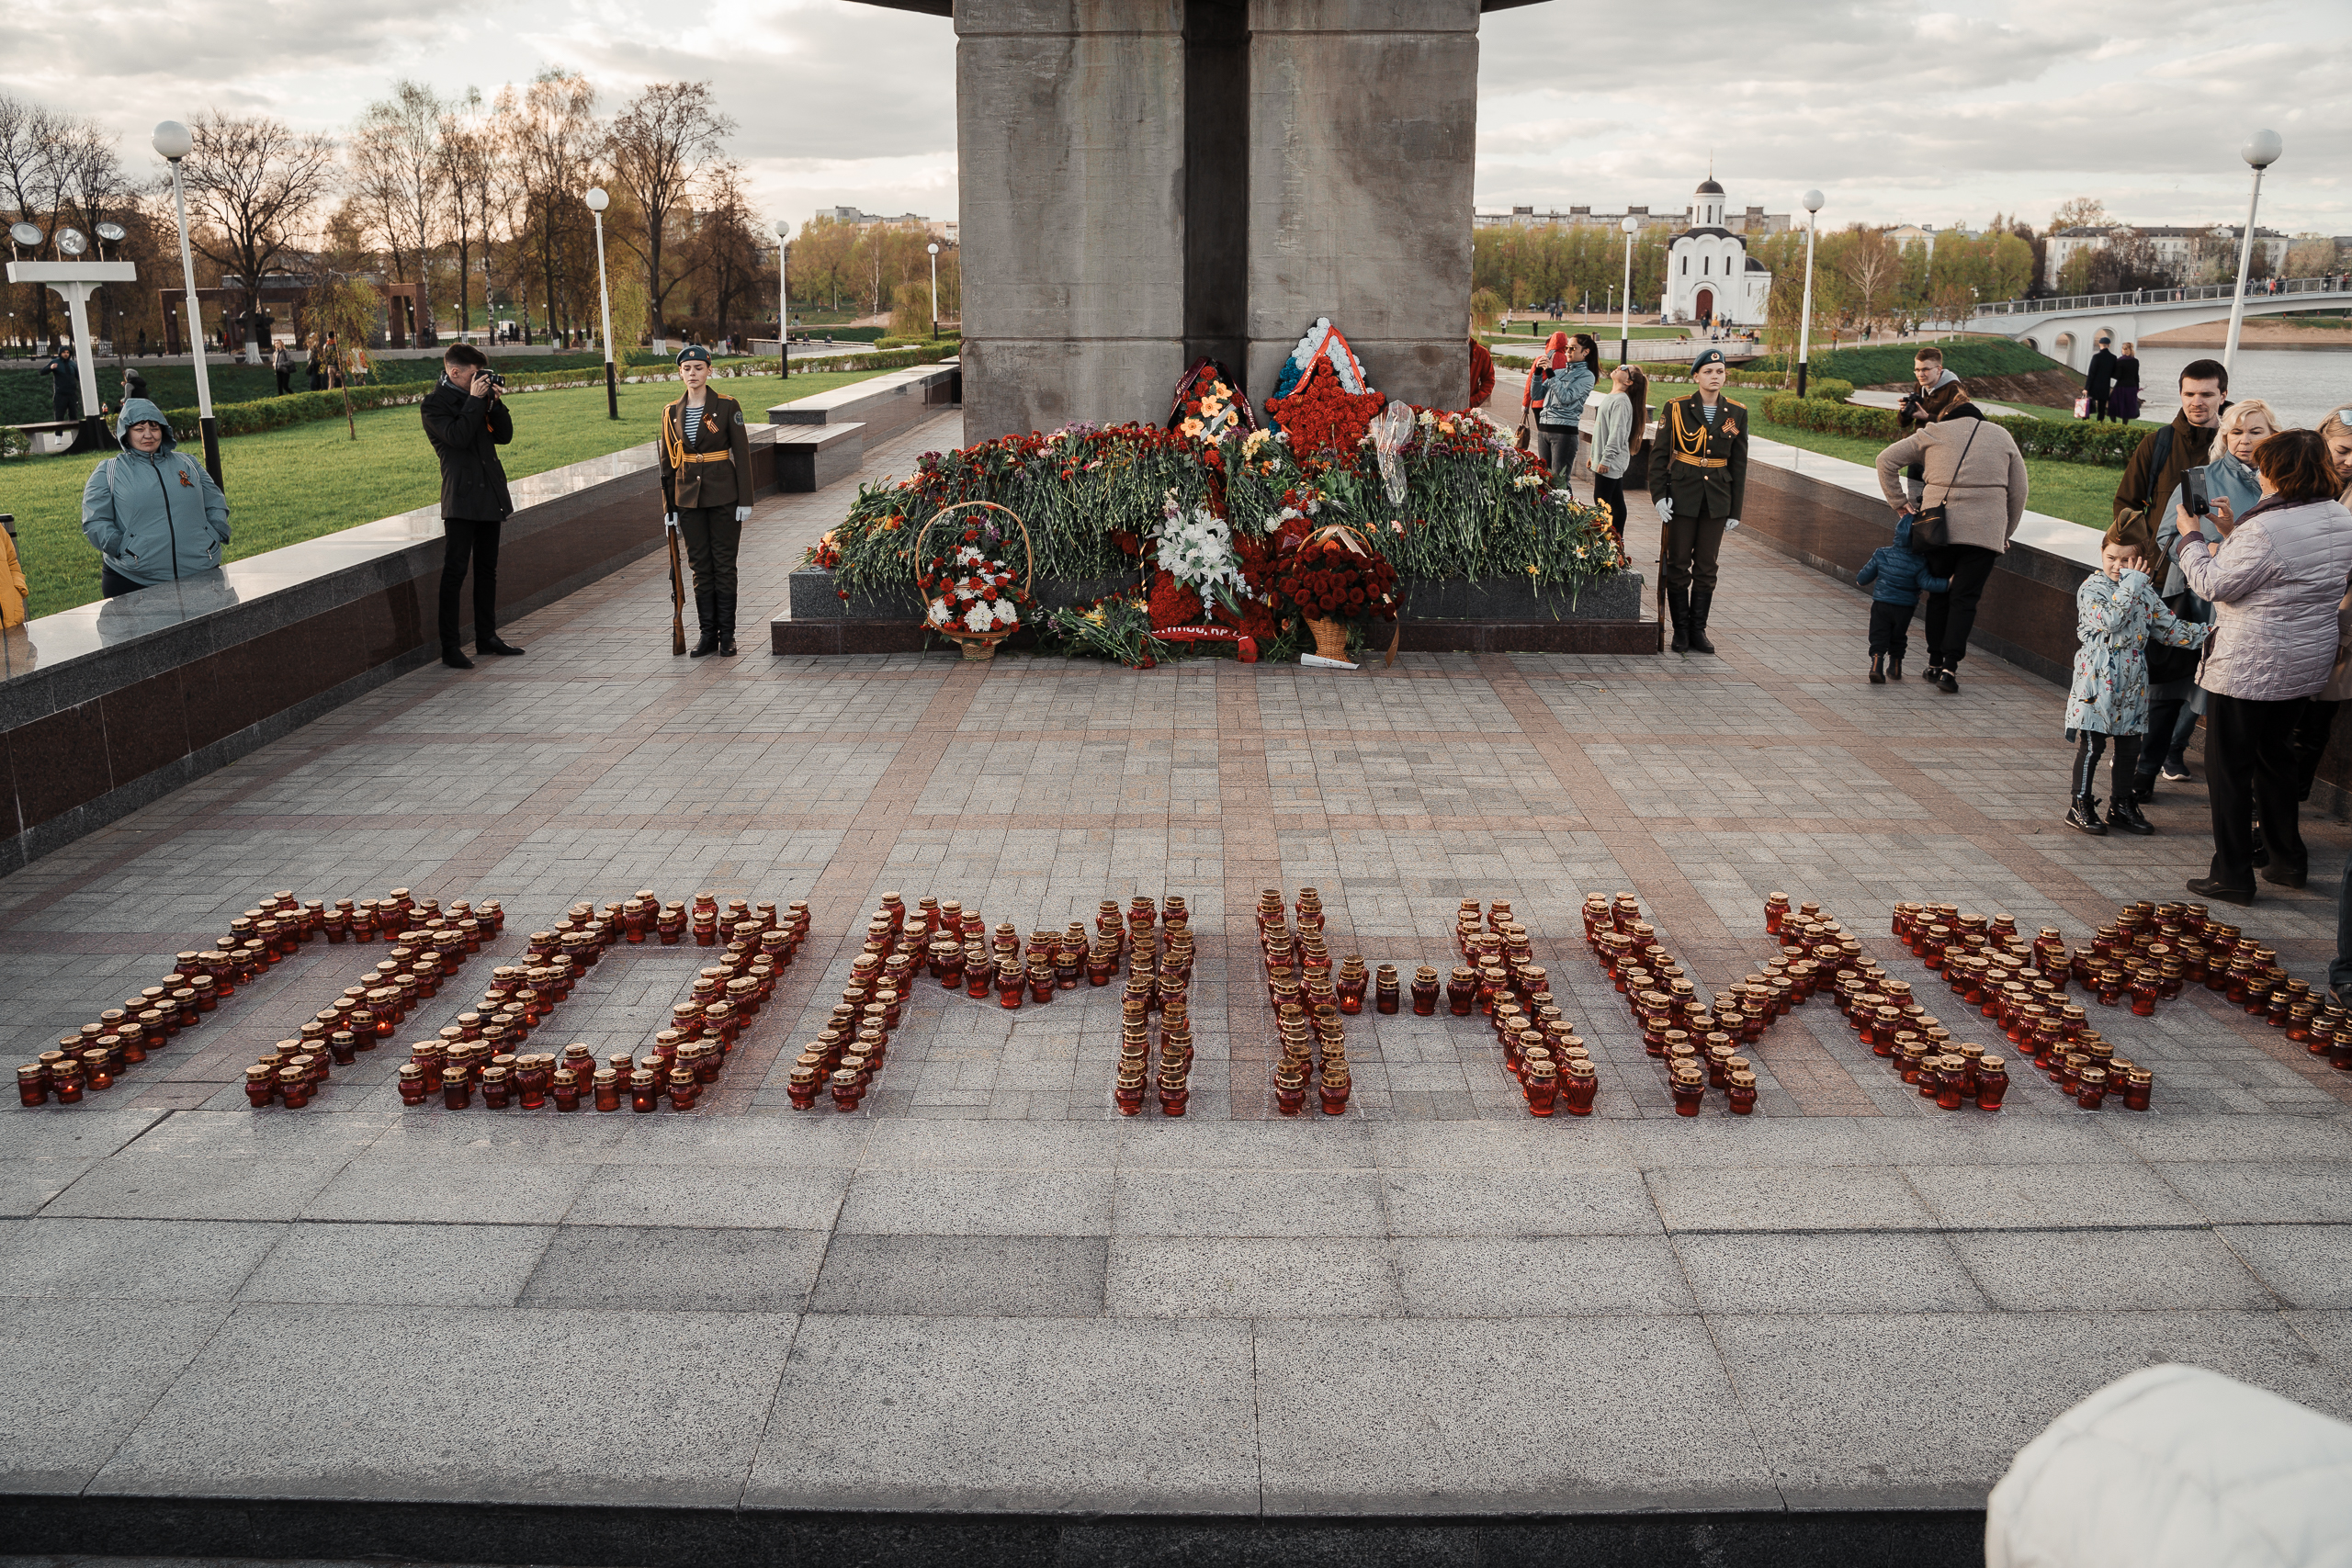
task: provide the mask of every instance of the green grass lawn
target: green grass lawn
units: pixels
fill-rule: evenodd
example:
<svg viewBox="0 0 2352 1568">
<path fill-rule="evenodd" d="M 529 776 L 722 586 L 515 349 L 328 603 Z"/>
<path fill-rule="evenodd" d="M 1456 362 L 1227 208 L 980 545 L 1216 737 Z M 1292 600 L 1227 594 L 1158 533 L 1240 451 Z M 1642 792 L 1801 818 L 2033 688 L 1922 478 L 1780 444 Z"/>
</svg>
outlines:
<svg viewBox="0 0 2352 1568">
<path fill-rule="evenodd" d="M 2030 484 L 2029 507 L 2035 511 L 2103 531 L 2111 522 L 2111 502 L 2122 471 L 2112 468 L 2030 457 L 2026 459 Z M 1781 425 L 1759 417 L 1758 430 L 1765 438 L 1868 466 L 1873 465 L 1883 444 L 1869 440 Z"/>
<path fill-rule="evenodd" d="M 224 555 L 233 560 L 426 505 L 439 495 L 438 468 L 413 406 L 360 412 L 356 443 L 341 421 L 317 423 L 223 441 L 221 458 L 233 537 Z M 0 508 L 17 515 L 17 548 L 30 588 L 29 615 L 37 618 L 99 598 L 99 557 L 80 531 L 80 500 L 96 458 L 62 457 L 22 459 L 0 468 Z M 619 387 L 620 421 L 608 420 L 602 387 L 521 394 L 514 398 L 516 440 L 501 453 L 509 477 L 524 477 L 650 441 L 657 431 L 660 410 L 678 394 L 674 383 Z M 752 418 L 777 400 L 793 400 L 862 380 L 880 372 L 797 372 L 788 384 L 759 380 L 740 391 Z"/>
</svg>

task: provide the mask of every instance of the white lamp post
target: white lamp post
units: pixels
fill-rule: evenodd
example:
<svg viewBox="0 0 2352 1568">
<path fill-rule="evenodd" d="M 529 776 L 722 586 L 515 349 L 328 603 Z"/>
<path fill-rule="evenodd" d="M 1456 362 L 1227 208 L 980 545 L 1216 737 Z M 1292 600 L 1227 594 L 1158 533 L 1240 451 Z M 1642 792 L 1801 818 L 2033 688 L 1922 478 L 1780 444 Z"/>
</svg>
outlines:
<svg viewBox="0 0 2352 1568">
<path fill-rule="evenodd" d="M 931 270 L 931 293 L 932 337 L 935 341 L 939 334 L 939 316 L 937 292 L 937 258 L 941 246 L 934 241 L 928 244 Z"/>
<path fill-rule="evenodd" d="M 2283 153 L 2283 141 L 2276 131 L 2266 130 L 2256 131 L 2241 150 L 2242 156 L 2254 171 L 2247 220 L 2242 240 L 2236 283 L 2222 361 L 2225 372 L 2232 370 L 2240 339 L 2260 192 L 2264 171 Z"/>
<path fill-rule="evenodd" d="M 1826 199 L 1819 189 L 1812 189 L 1804 193 L 1802 201 L 1808 213 L 1806 269 L 1803 293 L 1796 389 L 1801 399 L 1805 395 L 1809 367 L 1809 331 L 1814 268 L 1814 254 L 1817 213 Z"/>
<path fill-rule="evenodd" d="M 1630 331 L 1630 276 L 1632 246 L 1639 227 L 1638 220 L 1629 213 L 1621 220 L 1621 230 L 1624 236 L 1623 285 L 1621 301 L 1621 344 L 1620 366 L 1629 364 Z"/>
<path fill-rule="evenodd" d="M 609 197 L 602 187 L 590 187 L 582 198 L 594 217 L 598 261 L 601 310 L 608 399 L 608 418 L 618 421 L 615 354 L 601 214 L 609 207 Z"/>
<path fill-rule="evenodd" d="M 773 228 L 779 241 L 779 350 L 780 379 L 788 378 L 788 241 L 792 227 L 787 220 L 777 220 Z"/>
<path fill-rule="evenodd" d="M 219 455 L 217 426 L 209 388 L 206 347 L 189 239 L 181 163 L 193 150 L 193 137 L 184 123 L 167 119 L 157 124 L 152 135 L 151 146 L 171 164 L 183 266 L 187 324 L 198 396 L 199 418 L 207 470 L 225 491 Z"/>
</svg>

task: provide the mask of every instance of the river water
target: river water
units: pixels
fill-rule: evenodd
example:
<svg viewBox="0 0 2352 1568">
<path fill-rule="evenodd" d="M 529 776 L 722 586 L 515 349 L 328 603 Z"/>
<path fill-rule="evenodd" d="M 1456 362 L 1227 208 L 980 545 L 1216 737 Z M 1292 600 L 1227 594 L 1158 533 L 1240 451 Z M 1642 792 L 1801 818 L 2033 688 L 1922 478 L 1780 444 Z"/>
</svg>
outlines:
<svg viewBox="0 0 2352 1568">
<path fill-rule="evenodd" d="M 2268 402 L 2286 424 L 2312 426 L 2334 410 L 2352 404 L 2352 344 L 2345 350 L 2288 350 L 2240 347 L 2230 387 L 2233 398 L 2258 397 Z M 2179 409 L 2177 389 L 2180 370 L 2194 358 L 2220 358 L 2219 349 L 2195 349 L 2154 345 L 2141 348 L 2143 418 L 2168 421 Z"/>
</svg>

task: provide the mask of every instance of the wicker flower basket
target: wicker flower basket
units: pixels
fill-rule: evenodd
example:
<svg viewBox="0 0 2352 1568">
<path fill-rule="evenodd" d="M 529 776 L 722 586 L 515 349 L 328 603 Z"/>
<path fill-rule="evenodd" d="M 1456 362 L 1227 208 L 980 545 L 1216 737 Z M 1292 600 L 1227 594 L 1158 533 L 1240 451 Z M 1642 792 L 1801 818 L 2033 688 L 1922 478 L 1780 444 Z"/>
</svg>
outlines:
<svg viewBox="0 0 2352 1568">
<path fill-rule="evenodd" d="M 1023 539 L 1025 557 L 1022 588 L 1025 598 L 1034 588 L 1034 547 L 1023 520 L 1012 509 L 989 501 L 970 501 L 951 504 L 934 514 L 918 533 L 911 554 L 915 561 L 915 574 L 919 581 L 923 570 L 921 544 L 933 526 L 952 513 L 964 509 L 978 508 L 1000 512 L 1012 518 Z M 998 646 L 1019 626 L 978 632 L 950 626 L 934 626 L 925 620 L 925 629 L 959 643 L 965 661 L 985 661 L 992 659 Z"/>
<path fill-rule="evenodd" d="M 1317 653 L 1319 657 L 1346 663 L 1348 658 L 1348 627 L 1345 622 L 1336 619 L 1318 619 L 1309 617 L 1305 622 L 1314 637 Z"/>
</svg>

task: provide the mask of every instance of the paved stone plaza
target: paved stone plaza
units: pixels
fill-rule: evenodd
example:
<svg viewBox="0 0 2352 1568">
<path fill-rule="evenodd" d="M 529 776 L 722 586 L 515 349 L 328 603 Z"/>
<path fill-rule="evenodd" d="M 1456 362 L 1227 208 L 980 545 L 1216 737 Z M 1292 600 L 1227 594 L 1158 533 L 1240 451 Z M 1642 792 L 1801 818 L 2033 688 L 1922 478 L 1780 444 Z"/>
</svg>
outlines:
<svg viewBox="0 0 2352 1568">
<path fill-rule="evenodd" d="M 672 659 L 664 563 L 655 558 L 509 627 L 528 658 L 412 674 L 0 884 L 0 1019 L 20 1061 L 135 988 L 266 893 L 502 898 L 506 953 L 574 902 L 656 891 L 811 901 L 817 934 L 701 1109 L 683 1116 L 402 1109 L 380 1050 L 299 1113 L 244 1107 L 242 1066 L 338 994 L 382 948 L 313 944 L 93 1104 L 0 1115 L 1 1340 L 17 1373 L 0 1408 L 0 1488 L 19 1493 L 1251 1516 L 1976 1507 L 2018 1446 L 2083 1393 L 2149 1360 L 2190 1359 L 2352 1417 L 2352 1081 L 2199 990 L 2144 1020 L 2094 1006 L 2096 1025 L 2157 1076 L 2154 1112 L 2082 1111 L 2026 1068 L 2000 1114 L 1938 1111 L 1857 1043 L 1826 999 L 1796 1010 L 1758 1045 L 1758 1113 L 1684 1120 L 1579 937 L 1583 894 L 1634 890 L 1695 977 L 1720 984 L 1766 958 L 1765 893 L 1821 901 L 1966 1040 L 1985 1032 L 1886 932 L 1894 900 L 1942 899 L 2084 939 L 2127 899 L 2175 897 L 2206 861 L 2202 785 L 2165 786 L 2151 840 L 2066 831 L 2060 692 L 1985 657 L 1967 660 L 1960 696 L 1866 683 L 1862 595 L 1733 536 L 1712 659 L 1417 655 L 1351 675 L 1209 660 L 1145 672 L 1024 656 L 818 658 Z M 838 993 L 865 912 L 889 888 L 952 897 L 1024 931 L 1091 917 L 1100 899 L 1183 894 L 1201 940 L 1191 1114 L 1116 1116 L 1117 991 L 1087 989 L 1012 1013 L 926 986 L 859 1113 L 789 1110 L 784 1072 Z M 1334 953 L 1444 967 L 1459 900 L 1509 898 L 1600 1063 L 1599 1114 L 1532 1121 L 1479 1020 L 1351 1019 L 1355 1098 L 1346 1117 L 1276 1118 L 1250 910 L 1261 887 L 1321 889 Z M 643 1046 L 707 953 L 645 946 L 596 966 L 555 1026 L 603 1054 Z M 2313 886 L 2230 917 L 2321 983 L 2346 829 L 2312 819 Z M 746 621 L 786 601 L 785 572 L 846 503 L 844 490 L 764 502 L 746 538 Z M 958 439 L 953 413 L 871 455 L 870 478 Z M 429 1035 L 479 992 L 476 965 L 401 1031 Z"/>
</svg>

